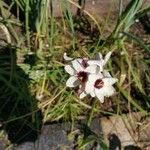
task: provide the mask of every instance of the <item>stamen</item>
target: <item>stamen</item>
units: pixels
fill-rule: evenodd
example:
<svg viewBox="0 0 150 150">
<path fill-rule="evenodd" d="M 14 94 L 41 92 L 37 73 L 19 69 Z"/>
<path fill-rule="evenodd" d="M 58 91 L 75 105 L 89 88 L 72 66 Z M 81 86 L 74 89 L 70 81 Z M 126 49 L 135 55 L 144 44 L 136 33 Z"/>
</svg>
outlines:
<svg viewBox="0 0 150 150">
<path fill-rule="evenodd" d="M 94 87 L 99 89 L 103 87 L 104 85 L 104 83 L 102 79 L 97 79 L 95 82 Z"/>
<path fill-rule="evenodd" d="M 88 74 L 86 72 L 82 71 L 78 72 L 77 76 L 78 78 L 82 83 L 86 82 L 88 78 Z"/>
</svg>

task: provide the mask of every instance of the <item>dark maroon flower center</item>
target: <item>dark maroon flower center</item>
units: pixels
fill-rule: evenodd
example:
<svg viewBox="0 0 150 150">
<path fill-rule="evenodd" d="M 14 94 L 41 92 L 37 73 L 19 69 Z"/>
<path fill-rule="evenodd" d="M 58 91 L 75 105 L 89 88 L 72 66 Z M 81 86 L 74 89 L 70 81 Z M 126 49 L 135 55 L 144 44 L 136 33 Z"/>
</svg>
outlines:
<svg viewBox="0 0 150 150">
<path fill-rule="evenodd" d="M 84 83 L 85 82 L 86 82 L 88 78 L 88 74 L 86 72 L 82 71 L 81 71 L 79 72 L 78 72 L 77 76 L 80 81 Z"/>
<path fill-rule="evenodd" d="M 103 87 L 104 85 L 104 83 L 102 79 L 97 79 L 95 82 L 94 87 L 99 89 Z"/>
</svg>

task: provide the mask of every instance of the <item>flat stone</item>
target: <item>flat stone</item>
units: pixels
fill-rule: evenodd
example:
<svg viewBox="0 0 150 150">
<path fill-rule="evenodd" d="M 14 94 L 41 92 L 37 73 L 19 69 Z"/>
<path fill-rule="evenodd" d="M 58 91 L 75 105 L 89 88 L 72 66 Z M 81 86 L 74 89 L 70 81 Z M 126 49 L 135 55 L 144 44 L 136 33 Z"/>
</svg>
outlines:
<svg viewBox="0 0 150 150">
<path fill-rule="evenodd" d="M 112 116 L 108 118 L 104 118 L 106 117 L 100 119 L 100 125 L 102 128 L 102 130 L 104 137 L 105 142 L 111 147 L 114 145 L 119 148 L 124 147 L 124 148 L 130 145 L 137 146 L 142 148 L 147 147 L 145 148 L 150 148 L 149 146 L 150 144 L 150 125 L 149 127 L 150 118 L 148 117 L 143 119 L 145 121 L 142 121 L 142 116 L 140 113 L 131 113 L 131 114 L 120 116 Z"/>
<path fill-rule="evenodd" d="M 42 150 L 48 150 L 52 149 L 57 150 L 58 148 L 58 150 L 68 146 L 69 145 L 69 141 L 67 139 L 67 133 L 70 128 L 70 125 L 66 123 L 61 123 L 63 124 L 57 123 L 59 124 L 55 124 L 45 125 L 42 130 L 41 134 L 38 139 L 35 143 L 31 142 L 27 142 L 17 146 L 12 149 L 17 150 L 31 150 L 35 149 Z"/>
<path fill-rule="evenodd" d="M 13 150 L 49 150 L 63 150 L 61 149 L 69 150 L 73 149 L 73 143 L 75 139 L 69 140 L 68 136 L 68 132 L 69 134 L 71 130 L 71 124 L 69 123 L 56 123 L 54 124 L 50 124 L 46 125 L 42 128 L 41 135 L 39 135 L 39 137 L 36 141 L 35 143 L 31 142 L 26 142 L 19 145 L 13 147 Z M 90 129 L 87 130 L 91 130 L 94 134 L 101 134 L 101 130 L 99 124 L 99 119 L 94 119 L 91 124 Z M 84 131 L 81 129 L 85 128 L 85 121 L 81 122 L 76 124 L 75 127 L 75 131 L 76 129 L 82 132 L 79 133 L 79 134 Z M 93 145 L 89 145 L 87 148 L 87 150 L 89 149 L 90 150 Z"/>
</svg>

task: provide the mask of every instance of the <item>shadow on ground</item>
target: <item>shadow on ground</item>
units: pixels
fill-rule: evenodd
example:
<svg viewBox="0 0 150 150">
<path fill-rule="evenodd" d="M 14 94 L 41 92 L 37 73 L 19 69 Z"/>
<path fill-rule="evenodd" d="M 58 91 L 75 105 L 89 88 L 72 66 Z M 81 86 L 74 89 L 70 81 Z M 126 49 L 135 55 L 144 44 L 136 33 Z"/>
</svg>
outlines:
<svg viewBox="0 0 150 150">
<path fill-rule="evenodd" d="M 40 111 L 36 111 L 38 110 L 37 106 L 37 102 L 34 96 L 31 95 L 28 88 L 29 84 L 29 79 L 28 77 L 24 72 L 16 63 L 16 49 L 8 46 L 0 49 L 0 123 L 2 123 L 2 127 L 6 132 L 8 135 L 8 139 L 13 143 L 18 144 L 29 141 L 35 141 L 37 138 L 41 128 L 42 124 L 42 115 Z"/>
<path fill-rule="evenodd" d="M 109 144 L 109 150 L 122 150 L 121 142 L 119 138 L 116 134 L 111 134 L 108 136 Z M 142 150 L 138 147 L 133 145 L 127 145 L 129 146 L 125 146 L 124 149 L 125 150 Z"/>
</svg>

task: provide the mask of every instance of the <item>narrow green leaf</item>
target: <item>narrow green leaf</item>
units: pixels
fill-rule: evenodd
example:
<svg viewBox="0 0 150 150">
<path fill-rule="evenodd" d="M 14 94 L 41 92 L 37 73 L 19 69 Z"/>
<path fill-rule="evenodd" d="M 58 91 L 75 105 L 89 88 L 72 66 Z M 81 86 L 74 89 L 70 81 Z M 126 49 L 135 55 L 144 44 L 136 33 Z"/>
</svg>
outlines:
<svg viewBox="0 0 150 150">
<path fill-rule="evenodd" d="M 122 33 L 132 39 L 140 45 L 140 47 L 141 47 L 147 51 L 150 52 L 150 48 L 147 47 L 142 40 L 142 39 L 139 38 L 132 34 L 128 32 L 122 32 Z"/>
</svg>

